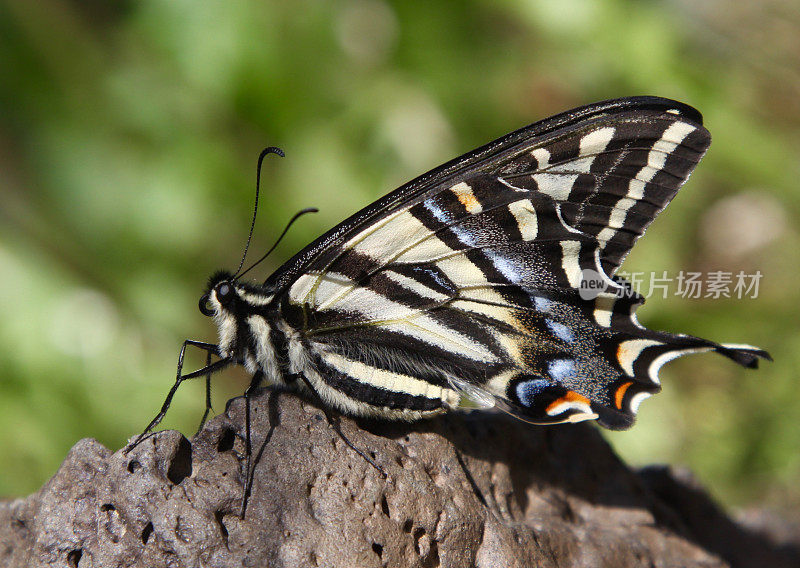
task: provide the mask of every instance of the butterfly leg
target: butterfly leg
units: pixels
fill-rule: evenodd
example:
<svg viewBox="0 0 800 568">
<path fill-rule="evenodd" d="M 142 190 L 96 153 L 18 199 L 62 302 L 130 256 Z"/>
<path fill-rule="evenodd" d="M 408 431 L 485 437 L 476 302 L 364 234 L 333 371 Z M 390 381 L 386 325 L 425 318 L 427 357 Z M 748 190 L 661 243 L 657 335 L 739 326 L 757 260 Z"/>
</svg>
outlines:
<svg viewBox="0 0 800 568">
<path fill-rule="evenodd" d="M 133 443 L 127 446 L 124 451 L 125 454 L 129 453 L 135 447 L 162 421 L 181 382 L 185 380 L 202 376 L 206 376 L 229 365 L 233 362 L 231 359 L 222 359 L 212 364 L 207 365 L 199 370 L 182 376 L 183 363 L 186 349 L 189 345 L 197 347 L 206 351 L 210 354 L 214 354 L 219 355 L 219 347 L 216 345 L 192 340 L 185 340 L 181 348 L 178 360 L 176 381 L 170 390 L 164 402 L 160 411 Z"/>
<path fill-rule="evenodd" d="M 290 375 L 292 379 L 301 378 L 310 391 L 315 395 L 315 398 L 320 402 L 320 407 L 323 411 L 329 424 L 345 444 L 371 465 L 384 479 L 388 477 L 385 471 L 371 458 L 349 440 L 341 430 L 340 423 L 338 415 L 332 415 L 322 399 L 305 375 L 301 374 Z"/>
<path fill-rule="evenodd" d="M 245 405 L 245 442 L 246 464 L 246 473 L 245 486 L 242 498 L 240 517 L 244 519 L 246 508 L 248 498 L 252 489 L 254 474 L 251 468 L 252 449 L 251 438 L 251 411 L 250 400 L 252 395 L 255 390 L 261 383 L 264 376 L 263 372 L 259 370 L 253 376 L 250 384 L 244 393 Z"/>
<path fill-rule="evenodd" d="M 204 425 L 210 412 L 213 410 L 211 402 L 211 380 L 212 372 L 209 371 L 205 376 L 206 407 L 204 413 L 198 426 L 195 435 L 199 433 Z M 207 351 L 206 362 L 204 369 L 210 367 L 211 363 L 211 359 L 212 351 Z"/>
</svg>

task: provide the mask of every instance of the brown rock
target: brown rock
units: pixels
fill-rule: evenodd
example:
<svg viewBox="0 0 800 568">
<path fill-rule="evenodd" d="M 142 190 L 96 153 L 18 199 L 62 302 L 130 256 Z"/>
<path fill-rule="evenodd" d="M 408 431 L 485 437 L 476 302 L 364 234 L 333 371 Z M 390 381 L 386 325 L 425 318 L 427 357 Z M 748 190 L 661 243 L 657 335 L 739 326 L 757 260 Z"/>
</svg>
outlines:
<svg viewBox="0 0 800 568">
<path fill-rule="evenodd" d="M 488 413 L 456 414 L 416 425 L 360 423 L 342 417 L 341 428 L 352 443 L 373 457 L 389 476 L 385 480 L 372 466 L 343 443 L 317 407 L 290 394 L 264 391 L 252 402 L 255 478 L 244 521 L 238 516 L 243 486 L 242 398 L 233 400 L 226 413 L 212 420 L 191 442 L 175 431 L 159 432 L 127 455 L 112 453 L 93 440 L 81 440 L 70 452 L 56 475 L 38 492 L 27 499 L 0 504 L 0 566 L 160 567 L 305 566 L 334 567 L 499 567 L 758 566 L 761 558 L 773 567 L 798 566 L 798 537 L 774 544 L 766 533 L 747 530 L 724 515 L 700 488 L 662 469 L 649 469 L 642 477 L 621 463 L 594 427 L 584 424 L 537 428 L 502 415 Z"/>
</svg>

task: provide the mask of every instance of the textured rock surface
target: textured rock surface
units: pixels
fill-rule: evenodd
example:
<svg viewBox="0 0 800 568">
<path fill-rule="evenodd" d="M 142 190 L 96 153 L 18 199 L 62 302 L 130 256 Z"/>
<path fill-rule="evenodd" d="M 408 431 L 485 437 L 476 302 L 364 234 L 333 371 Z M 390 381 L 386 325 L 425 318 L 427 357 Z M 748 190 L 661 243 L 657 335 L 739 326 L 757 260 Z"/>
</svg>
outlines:
<svg viewBox="0 0 800 568">
<path fill-rule="evenodd" d="M 242 441 L 237 435 L 243 420 L 243 400 L 235 398 L 226 413 L 213 419 L 191 443 L 175 431 L 160 432 L 127 455 L 111 452 L 91 439 L 76 444 L 55 476 L 32 497 L 0 504 L 0 566 L 124 567 L 265 566 L 407 567 L 650 566 L 799 566 L 798 531 L 783 529 L 780 542 L 772 542 L 762 518 L 759 530 L 743 528 L 726 517 L 694 483 L 665 469 L 651 468 L 639 475 L 622 464 L 591 425 L 536 427 L 494 414 L 455 415 L 413 426 L 340 422 L 349 440 L 373 457 L 389 475 L 386 479 L 338 438 L 319 409 L 291 394 L 266 391 L 253 401 L 254 452 L 258 452 L 255 482 L 244 521 L 238 517 L 243 478 Z"/>
</svg>

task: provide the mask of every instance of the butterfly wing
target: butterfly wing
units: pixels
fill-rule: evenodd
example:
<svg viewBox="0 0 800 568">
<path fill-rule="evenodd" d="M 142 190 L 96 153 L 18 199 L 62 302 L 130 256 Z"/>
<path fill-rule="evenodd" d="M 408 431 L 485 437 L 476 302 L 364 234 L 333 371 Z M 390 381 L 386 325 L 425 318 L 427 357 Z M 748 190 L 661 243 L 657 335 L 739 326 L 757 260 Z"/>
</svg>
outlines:
<svg viewBox="0 0 800 568">
<path fill-rule="evenodd" d="M 301 333 L 322 379 L 336 392 L 375 409 L 433 411 L 442 405 L 443 393 L 454 391 L 499 407 L 523 419 L 543 423 L 596 419 L 609 428 L 629 427 L 641 399 L 659 390 L 657 371 L 663 362 L 689 352 L 714 349 L 748 366 L 765 353 L 750 347 L 729 347 L 693 337 L 652 331 L 639 326 L 633 313 L 643 300 L 612 274 L 655 216 L 669 203 L 707 149 L 711 139 L 695 109 L 664 99 L 640 97 L 600 103 L 565 113 L 513 133 L 430 172 L 382 198 L 318 239 L 268 280 L 283 295 L 285 319 Z M 589 299 L 581 298 L 580 287 L 585 274 L 596 275 L 604 289 Z"/>
</svg>

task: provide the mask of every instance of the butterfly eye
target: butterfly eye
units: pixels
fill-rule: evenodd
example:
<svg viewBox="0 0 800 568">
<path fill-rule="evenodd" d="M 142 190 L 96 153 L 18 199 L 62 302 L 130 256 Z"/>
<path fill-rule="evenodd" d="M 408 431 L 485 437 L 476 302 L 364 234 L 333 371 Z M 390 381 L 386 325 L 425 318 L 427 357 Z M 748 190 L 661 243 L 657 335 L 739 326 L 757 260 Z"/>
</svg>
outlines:
<svg viewBox="0 0 800 568">
<path fill-rule="evenodd" d="M 199 302 L 199 308 L 202 314 L 206 316 L 213 316 L 215 313 L 213 309 L 209 304 L 209 295 L 207 294 L 202 296 Z"/>
<path fill-rule="evenodd" d="M 221 303 L 226 304 L 230 302 L 233 298 L 234 294 L 234 290 L 232 286 L 227 282 L 222 282 L 217 286 L 216 291 L 216 297 Z"/>
</svg>

